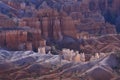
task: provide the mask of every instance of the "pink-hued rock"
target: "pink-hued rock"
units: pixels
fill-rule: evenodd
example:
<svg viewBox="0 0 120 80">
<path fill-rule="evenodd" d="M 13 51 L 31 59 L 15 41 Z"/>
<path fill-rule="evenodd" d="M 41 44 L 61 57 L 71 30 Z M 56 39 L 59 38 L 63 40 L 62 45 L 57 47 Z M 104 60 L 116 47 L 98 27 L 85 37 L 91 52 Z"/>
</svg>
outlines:
<svg viewBox="0 0 120 80">
<path fill-rule="evenodd" d="M 104 53 L 115 51 L 119 51 L 120 50 L 119 41 L 120 43 L 119 39 L 120 41 L 120 36 L 119 38 L 120 35 L 114 34 L 110 34 L 112 35 L 107 35 L 95 38 L 92 38 L 85 40 L 84 39 L 82 44 L 81 42 L 80 49 L 87 53 L 96 53 L 99 52 L 97 53 L 106 52 Z"/>
<path fill-rule="evenodd" d="M 0 59 L 2 59 L 4 60 L 0 62 L 0 79 L 5 80 L 21 80 L 25 79 L 34 80 L 60 80 L 58 79 L 66 80 L 64 79 L 73 80 L 85 79 L 92 80 L 98 80 L 96 79 L 105 80 L 109 80 L 117 78 L 116 75 L 117 77 L 116 73 L 113 72 L 113 68 L 109 65 L 106 64 L 109 64 L 109 59 L 112 60 L 116 59 L 115 63 L 116 62 L 118 62 L 116 58 L 115 54 L 109 54 L 108 56 L 100 58 L 100 59 L 88 62 L 76 62 L 67 61 L 63 59 L 59 59 L 62 58 L 58 55 L 42 54 L 35 53 L 31 51 L 23 51 L 9 52 L 4 50 L 0 50 L 0 51 L 2 55 L 0 55 Z M 3 55 L 7 55 L 6 58 L 3 59 Z M 118 66 L 117 64 L 116 66 Z"/>
</svg>

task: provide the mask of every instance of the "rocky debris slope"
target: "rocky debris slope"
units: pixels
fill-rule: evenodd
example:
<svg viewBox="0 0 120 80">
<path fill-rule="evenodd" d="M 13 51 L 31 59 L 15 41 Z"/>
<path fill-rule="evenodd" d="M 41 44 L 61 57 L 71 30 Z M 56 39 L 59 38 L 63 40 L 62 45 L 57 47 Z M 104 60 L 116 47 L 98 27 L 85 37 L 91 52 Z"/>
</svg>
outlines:
<svg viewBox="0 0 120 80">
<path fill-rule="evenodd" d="M 79 62 L 69 61 L 63 58 L 59 55 L 45 54 L 35 53 L 31 51 L 19 51 L 11 52 L 4 50 L 0 50 L 0 79 L 3 80 L 25 80 L 23 79 L 30 80 L 111 80 L 114 78 L 118 78 L 119 80 L 117 73 L 114 72 L 114 68 L 116 68 L 117 67 L 119 63 L 117 59 L 117 57 L 114 53 L 106 55 L 105 57 L 102 57 L 96 60 L 85 62 Z"/>
<path fill-rule="evenodd" d="M 86 53 L 97 53 L 102 52 L 105 53 L 110 52 L 114 51 L 112 52 L 116 51 L 120 51 L 120 35 L 118 34 L 108 34 L 110 35 L 105 35 L 100 37 L 92 38 L 84 40 L 80 40 L 81 42 L 80 43 L 80 47 L 81 51 L 85 52 Z"/>
</svg>

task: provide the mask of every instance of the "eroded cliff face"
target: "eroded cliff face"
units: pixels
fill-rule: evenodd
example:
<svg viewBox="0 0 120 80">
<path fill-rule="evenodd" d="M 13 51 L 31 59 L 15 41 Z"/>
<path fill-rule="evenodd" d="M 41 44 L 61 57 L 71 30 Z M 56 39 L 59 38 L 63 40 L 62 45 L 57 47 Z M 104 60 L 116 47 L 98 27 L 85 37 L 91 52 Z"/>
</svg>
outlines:
<svg viewBox="0 0 120 80">
<path fill-rule="evenodd" d="M 120 66 L 119 65 L 119 63 L 117 59 L 116 53 L 112 53 L 104 54 L 105 55 L 104 57 L 94 58 L 94 60 L 88 61 L 87 62 L 81 61 L 81 60 L 83 56 L 81 55 L 79 58 L 78 54 L 75 59 L 70 59 L 69 61 L 70 56 L 69 54 L 67 55 L 64 49 L 64 53 L 61 55 L 57 55 L 47 54 L 35 53 L 31 51 L 19 51 L 11 52 L 3 50 L 0 50 L 0 79 L 5 80 L 42 80 L 81 80 L 79 79 L 87 80 L 85 79 L 92 80 L 99 80 L 97 79 L 104 80 L 110 80 L 112 79 L 119 80 L 119 74 L 115 73 L 120 69 L 116 67 Z M 72 52 L 75 54 L 72 50 L 71 52 Z M 64 56 L 64 58 L 61 57 Z M 68 51 L 67 49 L 66 51 Z M 116 69 L 116 72 L 115 71 Z"/>
<path fill-rule="evenodd" d="M 42 40 L 40 33 L 41 35 L 41 31 L 40 30 L 36 30 L 32 29 L 33 30 L 4 30 L 0 32 L 0 39 L 1 37 L 0 42 L 1 48 L 7 48 L 9 50 L 35 50 L 36 52 L 37 48 L 41 45 L 40 43 Z M 31 42 L 31 46 L 29 44 L 29 47 L 32 47 L 31 49 L 27 47 L 29 42 L 30 44 Z"/>
<path fill-rule="evenodd" d="M 106 16 L 105 18 L 106 12 L 106 11 L 115 12 L 118 14 L 118 6 L 119 2 L 116 1 L 118 0 L 114 0 L 114 2 L 112 2 L 105 0 L 61 0 L 45 0 L 47 1 L 41 0 L 35 0 L 37 1 L 29 0 L 25 0 L 21 1 L 13 0 L 9 1 L 5 0 L 2 0 L 0 3 L 1 4 L 0 7 L 1 16 L 0 20 L 3 21 L 0 23 L 1 29 L 1 30 L 5 30 L 8 29 L 12 31 L 13 29 L 13 31 L 17 28 L 18 33 L 22 28 L 27 34 L 29 29 L 36 31 L 36 33 L 39 39 L 36 39 L 34 43 L 36 43 L 40 41 L 40 39 L 44 39 L 51 43 L 62 42 L 59 44 L 66 43 L 65 41 L 66 37 L 69 38 L 73 38 L 73 40 L 74 40 L 82 38 L 86 38 L 85 36 L 81 36 L 81 33 L 87 33 L 89 37 L 87 37 L 87 38 L 99 36 L 109 34 L 115 34 L 117 33 L 114 25 L 110 24 L 111 23 L 106 22 Z M 36 36 L 33 32 L 32 35 L 32 36 Z M 118 22 L 120 21 L 118 20 L 117 20 Z M 19 42 L 18 39 L 17 42 Z M 28 42 L 30 41 L 28 40 L 27 40 Z M 68 43 L 69 44 L 72 42 Z"/>
<path fill-rule="evenodd" d="M 83 52 L 88 53 L 89 53 L 89 52 L 94 54 L 94 53 L 98 52 L 97 53 L 101 52 L 105 53 L 114 51 L 112 52 L 117 51 L 119 51 L 120 50 L 119 46 L 120 47 L 119 45 L 120 35 L 113 34 L 115 35 L 110 34 L 110 35 L 98 37 L 99 38 L 94 38 L 83 40 L 81 40 L 81 44 L 80 47 Z"/>
<path fill-rule="evenodd" d="M 116 23 L 117 27 L 117 31 L 119 31 L 119 8 L 120 0 L 1 0 L 0 3 L 0 79 L 3 80 L 25 80 L 23 79 L 30 80 L 119 80 L 120 78 L 120 52 L 119 54 L 120 48 L 120 35 L 117 35 L 116 33 L 115 25 L 111 25 Z M 2 50 L 4 49 L 10 50 L 11 51 Z M 15 51 L 19 49 L 21 51 Z M 58 55 L 52 55 L 56 53 Z M 37 51 L 38 53 L 32 52 Z"/>
</svg>

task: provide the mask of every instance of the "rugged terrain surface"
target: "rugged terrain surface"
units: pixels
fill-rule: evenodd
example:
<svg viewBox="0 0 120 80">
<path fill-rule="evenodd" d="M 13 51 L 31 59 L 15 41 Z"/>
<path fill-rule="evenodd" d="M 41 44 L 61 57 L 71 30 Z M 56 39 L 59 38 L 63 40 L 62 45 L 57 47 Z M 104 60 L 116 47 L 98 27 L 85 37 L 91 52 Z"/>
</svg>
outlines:
<svg viewBox="0 0 120 80">
<path fill-rule="evenodd" d="M 119 1 L 117 0 L 113 0 L 113 2 L 112 2 L 105 0 L 55 0 L 8 0 L 1 0 L 0 3 L 0 35 L 2 39 L 0 42 L 2 48 L 6 48 L 10 50 L 24 50 L 22 49 L 29 50 L 24 48 L 25 47 L 29 45 L 31 45 L 31 50 L 37 51 L 38 47 L 42 45 L 40 43 L 43 39 L 47 42 L 47 46 L 56 45 L 58 45 L 58 43 L 67 45 L 67 42 L 71 41 L 78 39 L 82 39 L 86 38 L 95 37 L 108 34 L 116 34 L 119 29 L 116 29 L 115 25 L 112 25 L 114 21 L 107 21 L 113 19 L 111 20 L 117 21 L 117 25 L 119 26 L 119 19 L 115 20 L 119 15 Z M 77 50 L 79 50 L 79 48 L 77 45 Z M 11 45 L 15 43 L 15 46 Z M 19 37 L 21 39 L 16 39 Z"/>
<path fill-rule="evenodd" d="M 120 25 L 120 0 L 1 0 L 0 3 L 0 49 L 1 47 L 0 54 L 0 80 L 120 80 L 120 35 L 115 33 L 120 32 L 119 24 Z M 50 48 L 48 52 L 44 49 Z M 38 51 L 38 54 L 32 51 Z M 54 49 L 59 47 L 59 50 Z M 58 54 L 53 56 L 53 53 Z M 68 49 L 61 49 L 63 48 L 70 48 Z M 6 51 L 10 49 L 12 51 Z M 21 51 L 14 51 L 19 50 Z M 80 51 L 73 51 L 78 50 Z"/>
<path fill-rule="evenodd" d="M 103 36 L 98 38 L 92 39 L 93 43 L 97 44 L 97 46 L 93 45 L 91 42 L 91 46 L 96 46 L 91 48 L 88 51 L 88 47 L 84 48 L 85 51 L 90 53 L 88 54 L 84 53 L 80 53 L 76 51 L 74 52 L 73 50 L 65 49 L 61 51 L 57 52 L 60 54 L 58 55 L 52 55 L 49 51 L 48 54 L 38 53 L 36 53 L 32 51 L 12 51 L 0 50 L 0 79 L 3 80 L 67 80 L 65 79 L 70 80 L 119 80 L 120 72 L 119 73 L 120 64 L 119 59 L 120 61 L 119 44 L 119 35 L 110 35 L 106 36 Z M 99 47 L 102 46 L 102 49 L 100 48 L 94 52 L 98 45 Z M 87 40 L 84 45 L 88 45 L 88 41 L 89 42 L 92 40 Z M 102 40 L 102 43 L 99 42 Z M 103 45 L 106 44 L 106 46 Z M 107 45 L 107 49 L 106 47 Z"/>
<path fill-rule="evenodd" d="M 97 53 L 101 52 L 105 52 L 103 53 L 115 51 L 120 51 L 120 45 L 119 47 L 120 43 L 120 35 L 118 34 L 108 34 L 110 35 L 106 35 L 99 37 L 93 38 L 85 40 L 80 40 L 80 45 L 81 43 L 80 47 L 81 51 L 82 49 L 84 53 L 84 51 L 87 53 L 94 53 L 99 52 Z"/>
<path fill-rule="evenodd" d="M 115 53 L 110 53 L 105 56 L 95 60 L 84 62 L 77 62 L 65 60 L 65 59 L 60 57 L 59 55 L 45 54 L 35 53 L 31 51 L 24 51 L 26 52 L 21 51 L 11 52 L 3 50 L 0 50 L 0 79 L 3 80 L 119 80 L 119 74 L 115 71 L 118 71 L 117 68 L 119 65 L 120 64 Z"/>
</svg>

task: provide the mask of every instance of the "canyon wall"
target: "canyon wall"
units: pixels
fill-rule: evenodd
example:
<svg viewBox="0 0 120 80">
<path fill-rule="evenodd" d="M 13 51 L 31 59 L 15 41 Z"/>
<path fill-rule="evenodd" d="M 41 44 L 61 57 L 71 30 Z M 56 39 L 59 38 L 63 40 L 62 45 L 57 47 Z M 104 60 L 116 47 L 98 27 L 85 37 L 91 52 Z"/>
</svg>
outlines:
<svg viewBox="0 0 120 80">
<path fill-rule="evenodd" d="M 52 41 L 62 41 L 65 37 L 69 37 L 75 39 L 85 38 L 83 37 L 85 36 L 78 36 L 83 32 L 88 33 L 89 37 L 91 36 L 93 37 L 100 36 L 108 34 L 115 34 L 117 33 L 114 25 L 110 24 L 111 23 L 106 22 L 106 18 L 104 16 L 105 12 L 108 10 L 119 12 L 117 8 L 119 6 L 114 4 L 119 4 L 119 1 L 115 0 L 111 5 L 109 1 L 101 0 L 103 1 L 97 0 L 61 0 L 51 1 L 53 0 L 46 1 L 42 0 L 32 1 L 33 0 L 27 1 L 19 1 L 13 0 L 9 1 L 5 0 L 1 0 L 2 7 L 1 5 L 0 8 L 0 12 L 1 10 L 0 19 L 0 24 L 1 30 L 7 30 L 11 31 L 17 29 L 18 32 L 21 31 L 18 29 L 23 29 L 28 34 L 27 38 L 35 38 L 35 41 L 30 39 L 31 41 L 34 45 L 33 47 L 38 47 L 38 45 L 36 45 L 37 41 L 39 42 L 40 39 L 44 39 L 52 43 Z M 13 40 L 15 37 L 18 33 L 16 31 L 13 35 Z M 30 32 L 32 34 L 29 34 L 29 28 L 30 29 L 34 31 L 32 32 Z M 5 45 L 9 44 L 10 41 L 6 40 L 8 41 Z M 17 42 L 19 42 L 19 40 L 14 40 Z M 6 10 L 5 13 L 2 9 Z M 11 35 L 7 34 L 10 36 L 12 36 L 12 33 Z M 112 7 L 109 6 L 112 5 Z M 2 32 L 1 36 L 3 34 Z M 2 45 L 4 44 L 2 43 L 1 43 Z"/>
<path fill-rule="evenodd" d="M 0 47 L 3 48 L 7 48 L 9 50 L 32 50 L 37 51 L 38 47 L 42 45 L 41 41 L 43 41 L 43 39 L 41 37 L 41 31 L 40 30 L 36 30 L 32 29 L 33 30 L 5 30 L 0 32 L 0 39 L 1 37 L 0 43 Z"/>
</svg>

